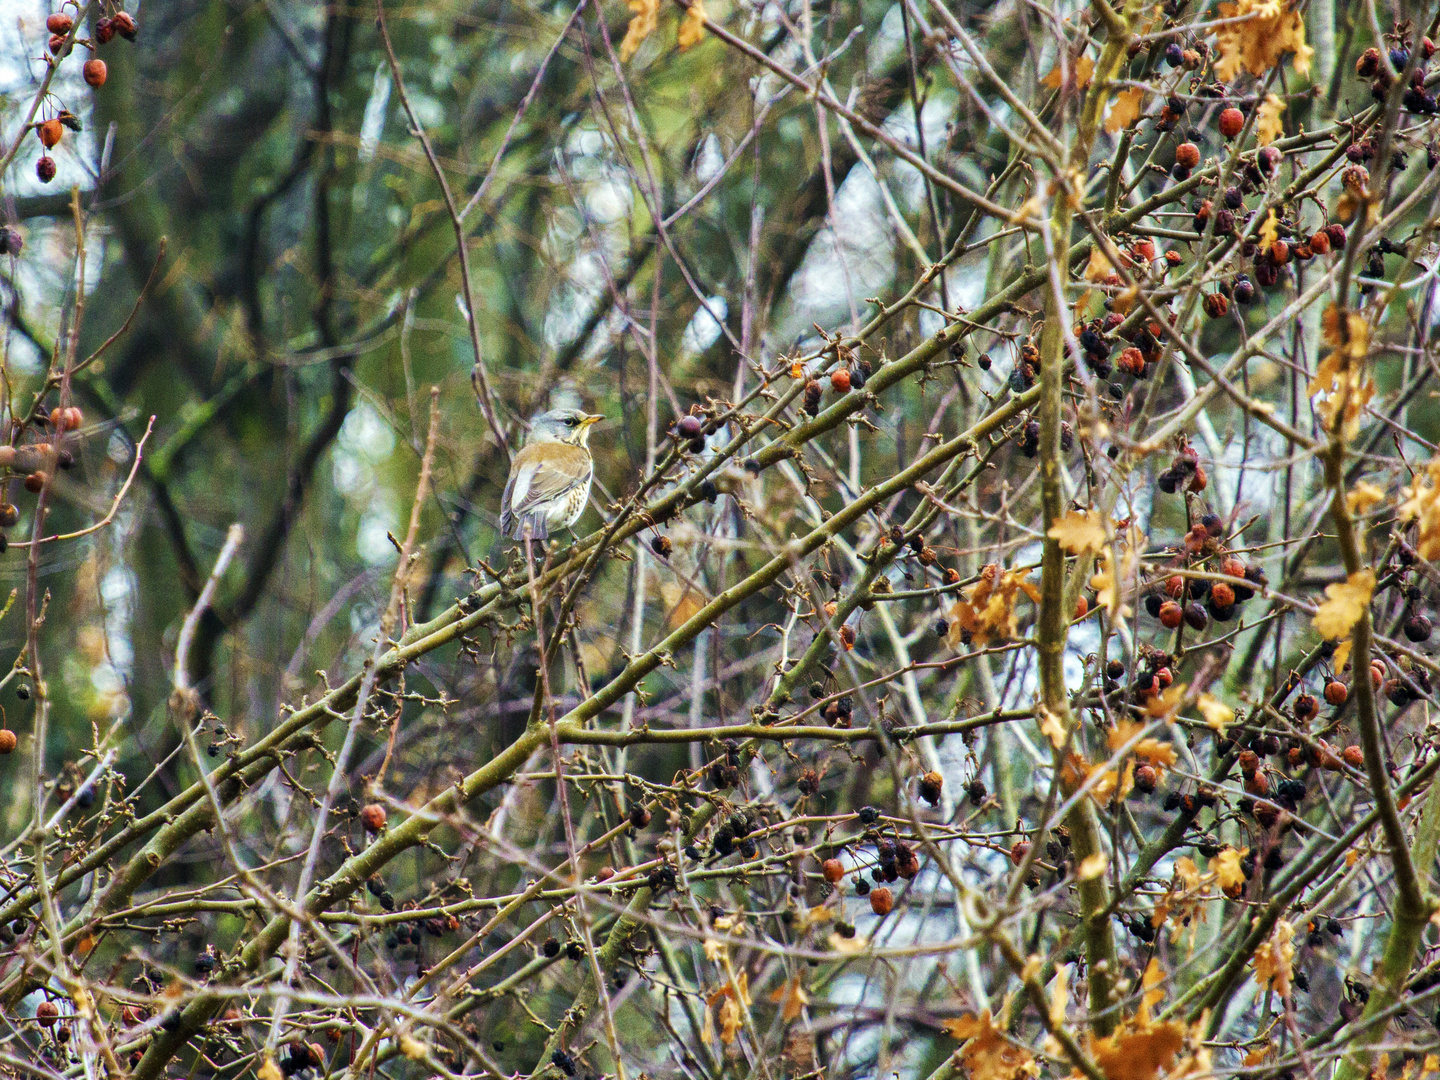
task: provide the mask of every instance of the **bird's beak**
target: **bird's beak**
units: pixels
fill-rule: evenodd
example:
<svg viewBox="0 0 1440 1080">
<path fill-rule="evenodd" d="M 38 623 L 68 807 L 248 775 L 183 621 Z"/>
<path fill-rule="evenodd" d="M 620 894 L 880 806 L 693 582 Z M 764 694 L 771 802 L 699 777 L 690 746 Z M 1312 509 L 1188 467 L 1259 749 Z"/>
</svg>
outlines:
<svg viewBox="0 0 1440 1080">
<path fill-rule="evenodd" d="M 586 427 L 596 424 L 606 419 L 606 416 L 602 414 L 586 414 L 584 421 Z"/>
</svg>

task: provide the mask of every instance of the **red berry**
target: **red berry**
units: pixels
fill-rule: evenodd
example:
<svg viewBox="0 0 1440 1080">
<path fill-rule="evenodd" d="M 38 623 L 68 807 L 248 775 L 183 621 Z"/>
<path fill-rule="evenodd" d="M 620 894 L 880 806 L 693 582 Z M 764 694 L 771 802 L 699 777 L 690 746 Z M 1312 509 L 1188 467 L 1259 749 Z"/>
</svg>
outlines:
<svg viewBox="0 0 1440 1080">
<path fill-rule="evenodd" d="M 97 20 L 95 27 L 95 41 L 101 45 L 108 44 L 117 33 L 113 20 L 107 17 Z"/>
<path fill-rule="evenodd" d="M 46 149 L 54 148 L 61 140 L 63 135 L 63 125 L 57 119 L 50 119 L 40 124 L 38 128 L 39 137 L 42 144 Z"/>
<path fill-rule="evenodd" d="M 880 887 L 872 890 L 869 895 L 870 903 L 873 912 L 877 915 L 883 917 L 889 914 L 893 909 L 893 895 L 888 887 Z"/>
<path fill-rule="evenodd" d="M 1268 779 L 1264 773 L 1257 772 L 1246 777 L 1244 787 L 1248 794 L 1259 798 L 1264 798 L 1268 796 Z"/>
<path fill-rule="evenodd" d="M 138 27 L 133 17 L 125 11 L 119 11 L 112 18 L 112 24 L 116 32 L 128 40 L 134 40 Z"/>
<path fill-rule="evenodd" d="M 385 827 L 387 820 L 387 813 L 384 807 L 378 804 L 368 804 L 362 808 L 360 816 L 362 824 L 367 832 L 378 833 Z"/>
<path fill-rule="evenodd" d="M 1313 234 L 1309 241 L 1309 247 L 1314 255 L 1326 255 L 1330 253 L 1331 249 L 1331 241 L 1327 232 L 1322 229 Z"/>
<path fill-rule="evenodd" d="M 1177 146 L 1175 152 L 1175 162 L 1183 167 L 1192 169 L 1200 163 L 1200 153 L 1198 147 L 1192 142 L 1184 142 Z"/>
<path fill-rule="evenodd" d="M 73 20 L 69 15 L 57 12 L 48 16 L 46 22 L 46 29 L 50 34 L 59 35 L 67 35 L 73 27 Z"/>
<path fill-rule="evenodd" d="M 59 1014 L 58 1006 L 52 1001 L 47 1000 L 40 1003 L 36 1009 L 36 1017 L 41 1026 L 48 1028 L 53 1026 L 57 1021 Z"/>
<path fill-rule="evenodd" d="M 1165 591 L 1170 598 L 1177 600 L 1181 598 L 1185 590 L 1185 580 L 1181 575 L 1175 574 L 1167 578 L 1165 584 Z"/>
<path fill-rule="evenodd" d="M 1228 298 L 1221 293 L 1217 292 L 1205 295 L 1202 306 L 1207 315 L 1212 318 L 1222 318 L 1228 310 Z"/>
<path fill-rule="evenodd" d="M 1257 772 L 1259 765 L 1259 755 L 1254 751 L 1246 748 L 1238 756 L 1238 763 L 1243 775 L 1250 777 Z"/>
<path fill-rule="evenodd" d="M 1182 624 L 1184 615 L 1182 607 L 1176 602 L 1172 600 L 1161 604 L 1159 619 L 1164 626 L 1171 629 L 1177 628 Z"/>
<path fill-rule="evenodd" d="M 1358 745 L 1349 745 L 1344 748 L 1341 755 L 1345 763 L 1356 768 L 1361 768 L 1364 764 L 1364 756 L 1362 748 Z"/>
<path fill-rule="evenodd" d="M 1025 858 L 1029 851 L 1031 846 L 1029 842 L 1024 840 L 1017 840 L 1010 850 L 1010 856 L 1014 864 L 1019 865 Z"/>
<path fill-rule="evenodd" d="M 1203 467 L 1196 466 L 1194 473 L 1189 482 L 1189 490 L 1196 493 L 1204 491 L 1208 484 L 1208 477 Z"/>
<path fill-rule="evenodd" d="M 1348 689 L 1345 684 L 1337 680 L 1332 680 L 1325 685 L 1324 696 L 1329 704 L 1336 707 L 1343 705 L 1348 697 Z"/>
<path fill-rule="evenodd" d="M 832 858 L 825 860 L 822 864 L 822 873 L 826 881 L 832 884 L 840 883 L 844 875 L 844 866 L 839 859 Z"/>
<path fill-rule="evenodd" d="M 1232 139 L 1239 135 L 1245 124 L 1245 118 L 1241 110 L 1232 106 L 1222 111 L 1219 117 L 1219 130 L 1226 139 Z"/>
<path fill-rule="evenodd" d="M 55 178 L 57 171 L 56 162 L 47 155 L 39 158 L 36 164 L 36 175 L 42 183 L 49 183 Z"/>
<path fill-rule="evenodd" d="M 12 731 L 8 729 L 0 729 L 0 755 L 7 755 L 13 752 L 17 746 L 18 740 L 16 734 Z"/>
<path fill-rule="evenodd" d="M 1085 618 L 1089 611 L 1089 601 L 1083 594 L 1077 598 L 1073 619 L 1077 620 Z"/>
<path fill-rule="evenodd" d="M 107 68 L 105 62 L 98 58 L 92 58 L 84 63 L 82 70 L 84 81 L 89 85 L 96 88 L 103 86 L 107 78 Z"/>
<path fill-rule="evenodd" d="M 836 393 L 841 394 L 847 393 L 851 388 L 851 376 L 849 370 L 844 368 L 840 368 L 831 374 L 831 384 L 832 388 Z"/>
<path fill-rule="evenodd" d="M 37 470 L 25 476 L 24 485 L 25 489 L 33 494 L 39 494 L 43 489 L 48 479 L 47 473 L 42 470 Z"/>
</svg>

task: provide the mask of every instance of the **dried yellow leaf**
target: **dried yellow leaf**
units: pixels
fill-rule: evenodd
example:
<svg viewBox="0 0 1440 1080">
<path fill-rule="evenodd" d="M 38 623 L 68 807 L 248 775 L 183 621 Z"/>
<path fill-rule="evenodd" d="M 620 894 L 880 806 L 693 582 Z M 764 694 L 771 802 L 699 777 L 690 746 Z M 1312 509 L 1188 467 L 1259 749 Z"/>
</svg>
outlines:
<svg viewBox="0 0 1440 1080">
<path fill-rule="evenodd" d="M 1272 93 L 1267 95 L 1258 108 L 1255 129 L 1258 145 L 1265 146 L 1271 144 L 1283 134 L 1283 122 L 1281 118 L 1285 108 L 1284 103 L 1278 95 Z"/>
<path fill-rule="evenodd" d="M 1249 854 L 1249 848 L 1237 849 L 1233 847 L 1227 847 L 1209 860 L 1209 870 L 1216 875 L 1217 881 L 1221 888 L 1227 890 L 1243 887 L 1246 879 L 1240 864 L 1245 855 Z"/>
<path fill-rule="evenodd" d="M 1400 509 L 1400 519 L 1406 523 L 1418 522 L 1416 549 L 1421 558 L 1430 561 L 1440 556 L 1440 457 L 1436 457 L 1427 465 L 1424 472 L 1417 475 L 1413 483 L 1403 489 L 1402 494 L 1405 500 Z"/>
<path fill-rule="evenodd" d="M 1041 721 L 1040 725 L 1041 731 L 1050 741 L 1055 749 L 1061 749 L 1065 744 L 1068 736 L 1068 732 L 1064 723 L 1060 716 L 1042 706 L 1040 710 Z"/>
<path fill-rule="evenodd" d="M 1294 54 L 1293 66 L 1297 74 L 1307 74 L 1314 51 L 1306 43 L 1304 23 L 1292 0 L 1237 0 L 1217 5 L 1216 15 L 1223 20 L 1243 20 L 1225 23 L 1216 29 L 1216 58 L 1214 69 L 1217 78 L 1223 82 L 1230 82 L 1244 70 L 1258 77 L 1276 66 L 1287 51 Z"/>
<path fill-rule="evenodd" d="M 1325 588 L 1327 600 L 1320 605 L 1314 617 L 1315 629 L 1326 639 L 1337 640 L 1348 635 L 1353 627 L 1367 610 L 1376 582 L 1373 570 L 1367 568 L 1349 575 L 1345 582 L 1332 584 Z"/>
<path fill-rule="evenodd" d="M 1196 704 L 1205 720 L 1206 724 L 1218 732 L 1223 733 L 1226 727 L 1235 717 L 1235 711 L 1209 693 L 1199 695 Z"/>
<path fill-rule="evenodd" d="M 680 49 L 685 50 L 696 44 L 703 39 L 705 31 L 704 24 L 707 17 L 703 4 L 700 0 L 690 0 L 686 13 L 679 26 L 677 42 Z"/>
<path fill-rule="evenodd" d="M 1106 549 L 1106 533 L 1101 515 L 1097 512 L 1072 510 L 1054 521 L 1047 532 L 1047 536 L 1058 541 L 1061 547 L 1072 554 L 1090 553 L 1099 554 Z"/>
<path fill-rule="evenodd" d="M 628 9 L 634 13 L 627 27 L 627 31 L 620 45 L 620 56 L 623 61 L 628 61 L 635 53 L 643 42 L 655 30 L 658 20 L 659 0 L 628 0 Z"/>
<path fill-rule="evenodd" d="M 1257 238 L 1259 249 L 1266 252 L 1278 239 L 1278 219 L 1273 208 L 1267 214 L 1266 218 L 1262 225 Z"/>
<path fill-rule="evenodd" d="M 1272 987 L 1284 998 L 1290 997 L 1291 991 L 1292 969 L 1295 947 L 1293 943 L 1294 927 L 1288 922 L 1280 919 L 1270 936 L 1257 950 L 1252 958 L 1257 983 L 1263 988 Z"/>
<path fill-rule="evenodd" d="M 1184 1046 L 1185 1026 L 1177 1022 L 1141 1025 L 1138 1029 L 1123 1030 L 1105 1038 L 1095 1040 L 1092 1050 L 1093 1059 L 1108 1080 L 1155 1080 L 1169 1074 L 1179 1052 Z"/>
<path fill-rule="evenodd" d="M 1077 868 L 1077 878 L 1081 881 L 1088 881 L 1103 876 L 1108 866 L 1108 856 L 1103 852 L 1098 852 L 1081 860 Z"/>
<path fill-rule="evenodd" d="M 1051 985 L 1049 1012 L 1052 1027 L 1061 1027 L 1065 1024 L 1069 995 L 1068 985 L 1071 968 L 1067 963 L 1058 967 Z"/>
<path fill-rule="evenodd" d="M 1346 502 L 1347 508 L 1352 515 L 1366 513 L 1375 506 L 1384 501 L 1385 493 L 1379 486 L 1362 480 L 1346 495 Z"/>
<path fill-rule="evenodd" d="M 1113 267 L 1110 261 L 1098 245 L 1092 248 L 1083 275 L 1085 280 L 1093 282 L 1104 279 L 1113 273 Z"/>
</svg>

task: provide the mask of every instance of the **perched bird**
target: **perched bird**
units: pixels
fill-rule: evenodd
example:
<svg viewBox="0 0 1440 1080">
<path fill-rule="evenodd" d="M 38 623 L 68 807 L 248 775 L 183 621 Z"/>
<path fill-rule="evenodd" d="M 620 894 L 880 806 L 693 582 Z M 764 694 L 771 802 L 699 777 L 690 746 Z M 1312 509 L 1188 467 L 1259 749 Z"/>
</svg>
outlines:
<svg viewBox="0 0 1440 1080">
<path fill-rule="evenodd" d="M 502 532 L 513 540 L 545 540 L 552 531 L 570 527 L 581 515 L 587 503 L 593 475 L 593 460 L 587 444 L 591 427 L 605 417 L 571 409 L 558 409 L 544 413 L 534 420 L 529 441 L 512 461 L 508 480 L 503 494 L 500 523 Z"/>
</svg>

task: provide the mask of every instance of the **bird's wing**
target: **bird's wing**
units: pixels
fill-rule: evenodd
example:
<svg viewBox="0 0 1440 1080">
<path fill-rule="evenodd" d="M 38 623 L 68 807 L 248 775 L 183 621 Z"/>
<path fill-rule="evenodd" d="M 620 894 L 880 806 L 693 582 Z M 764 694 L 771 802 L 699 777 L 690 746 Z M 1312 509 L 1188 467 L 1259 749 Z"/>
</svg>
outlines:
<svg viewBox="0 0 1440 1080">
<path fill-rule="evenodd" d="M 531 447 L 527 447 L 517 455 L 513 472 L 502 504 L 514 517 L 520 517 L 538 505 L 560 496 L 568 491 L 589 481 L 589 464 L 586 453 L 578 447 L 553 443 L 538 445 L 544 447 L 545 454 L 527 454 Z"/>
</svg>

